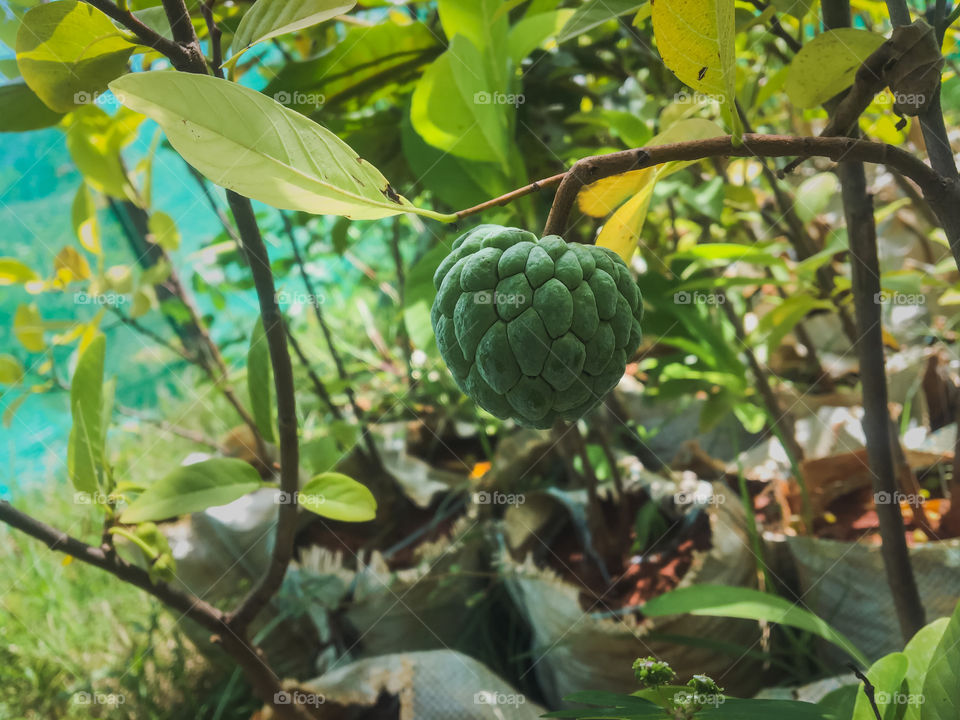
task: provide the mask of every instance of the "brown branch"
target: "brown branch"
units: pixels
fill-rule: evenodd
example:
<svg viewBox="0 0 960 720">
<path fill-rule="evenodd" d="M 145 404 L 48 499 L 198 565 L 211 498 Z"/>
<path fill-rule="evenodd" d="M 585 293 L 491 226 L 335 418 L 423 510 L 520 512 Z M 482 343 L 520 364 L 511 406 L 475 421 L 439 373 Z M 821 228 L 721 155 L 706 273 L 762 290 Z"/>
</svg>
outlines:
<svg viewBox="0 0 960 720">
<path fill-rule="evenodd" d="M 745 134 L 740 145 L 735 146 L 729 136 L 621 151 L 582 159 L 573 165 L 560 182 L 543 234 L 565 234 L 568 218 L 580 190 L 586 185 L 604 178 L 634 170 L 675 161 L 699 160 L 716 157 L 825 157 L 835 161 L 846 160 L 881 164 L 908 177 L 918 185 L 945 229 L 957 263 L 960 268 L 960 182 L 943 177 L 920 159 L 897 147 L 865 140 L 835 137 L 803 137 Z M 515 197 L 512 193 L 480 206 L 461 211 L 457 215 L 462 218 Z"/>
<path fill-rule="evenodd" d="M 496 207 L 505 205 L 515 200 L 543 189 L 559 185 L 568 174 L 564 172 L 534 182 L 493 199 L 464 210 L 455 213 L 458 221 L 462 219 Z"/>
<path fill-rule="evenodd" d="M 793 53 L 798 53 L 802 48 L 802 44 L 795 38 L 788 33 L 782 25 L 775 13 L 770 20 L 770 33 L 782 39 Z M 764 12 L 770 7 L 768 3 L 761 0 L 748 0 L 753 6 L 762 12 Z"/>
<path fill-rule="evenodd" d="M 259 229 L 250 200 L 228 190 L 227 196 L 253 277 L 273 370 L 277 402 L 280 455 L 280 489 L 288 498 L 295 497 L 299 487 L 299 443 L 293 370 L 288 347 L 284 320 L 279 308 L 268 252 Z M 268 603 L 281 585 L 293 553 L 297 512 L 297 502 L 288 502 L 279 505 L 276 533 L 271 561 L 263 578 L 231 615 L 228 622 L 238 635 L 244 636 L 250 623 Z"/>
<path fill-rule="evenodd" d="M 211 633 L 211 640 L 221 644 L 242 669 L 259 697 L 265 702 L 272 704 L 283 689 L 279 679 L 266 662 L 260 649 L 250 644 L 231 630 L 222 611 L 198 597 L 179 590 L 164 582 L 154 583 L 145 570 L 126 561 L 110 549 L 91 546 L 18 510 L 6 501 L 0 501 L 0 521 L 17 530 L 44 543 L 52 551 L 64 553 L 81 562 L 98 568 L 160 600 L 163 604 L 189 618 Z M 274 705 L 277 716 L 288 720 L 309 720 L 309 714 L 299 706 Z"/>
<path fill-rule="evenodd" d="M 846 223 L 850 247 L 852 287 L 856 317 L 860 335 L 855 345 L 859 358 L 864 414 L 863 424 L 868 460 L 873 477 L 874 497 L 898 498 L 898 492 L 885 371 L 881 305 L 878 301 L 881 289 L 876 226 L 872 196 L 868 192 L 863 158 L 848 157 L 838 167 Z M 924 626 L 924 610 L 916 583 L 905 538 L 905 529 L 899 501 L 875 502 L 881 534 L 881 552 L 902 635 L 905 642 Z M 827 28 L 850 27 L 850 5 L 845 1 L 824 4 L 824 23 Z"/>
<path fill-rule="evenodd" d="M 173 61 L 176 57 L 176 62 L 185 62 L 188 56 L 177 43 L 164 37 L 141 21 L 131 11 L 122 9 L 114 3 L 107 0 L 83 0 L 88 4 L 96 8 L 130 30 L 138 39 L 143 44 L 156 50 Z"/>
</svg>

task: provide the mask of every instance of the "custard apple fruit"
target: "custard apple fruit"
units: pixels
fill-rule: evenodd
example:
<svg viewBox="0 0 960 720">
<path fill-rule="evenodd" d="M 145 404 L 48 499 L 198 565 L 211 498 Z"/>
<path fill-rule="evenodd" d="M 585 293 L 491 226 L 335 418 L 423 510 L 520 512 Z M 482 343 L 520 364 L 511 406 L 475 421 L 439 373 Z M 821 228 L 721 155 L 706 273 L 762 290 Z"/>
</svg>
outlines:
<svg viewBox="0 0 960 720">
<path fill-rule="evenodd" d="M 552 426 L 556 419 L 575 420 L 592 408 L 616 385 L 641 341 L 642 298 L 639 289 L 622 259 L 609 249 L 568 242 L 555 235 L 539 239 L 527 230 L 483 224 L 459 237 L 433 277 L 437 293 L 430 314 L 440 353 L 462 391 L 495 416 L 539 429 Z"/>
</svg>

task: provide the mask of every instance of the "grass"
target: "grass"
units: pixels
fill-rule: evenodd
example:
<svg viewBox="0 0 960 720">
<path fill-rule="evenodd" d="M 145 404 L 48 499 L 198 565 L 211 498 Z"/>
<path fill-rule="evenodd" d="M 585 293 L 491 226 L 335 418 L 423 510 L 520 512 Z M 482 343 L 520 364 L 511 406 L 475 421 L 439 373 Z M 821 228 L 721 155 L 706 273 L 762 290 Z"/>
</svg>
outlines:
<svg viewBox="0 0 960 720">
<path fill-rule="evenodd" d="M 0 648 L 0 718 L 7 720 L 88 720 L 92 718 L 163 720 L 186 717 L 212 718 L 220 706 L 222 719 L 247 718 L 257 704 L 239 688 L 229 685 L 230 661 L 206 658 L 188 639 L 176 619 L 151 597 L 105 573 L 48 550 L 45 545 L 4 527 L 0 532 Z M 14 492 L 17 507 L 91 542 L 98 536 L 96 513 L 88 506 L 73 504 L 71 491 L 63 485 Z"/>
</svg>

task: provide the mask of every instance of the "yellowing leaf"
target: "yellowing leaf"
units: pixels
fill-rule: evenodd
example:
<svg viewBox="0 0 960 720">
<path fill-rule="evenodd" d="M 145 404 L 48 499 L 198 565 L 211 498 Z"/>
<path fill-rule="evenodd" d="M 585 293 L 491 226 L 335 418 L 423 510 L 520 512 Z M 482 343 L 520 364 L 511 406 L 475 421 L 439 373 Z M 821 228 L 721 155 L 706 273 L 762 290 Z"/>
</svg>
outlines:
<svg viewBox="0 0 960 720">
<path fill-rule="evenodd" d="M 96 255 L 101 253 L 99 226 L 96 214 L 96 208 L 92 194 L 86 183 L 82 183 L 74 199 L 72 207 L 72 222 L 75 234 L 83 247 L 88 251 Z"/>
<path fill-rule="evenodd" d="M 647 183 L 651 182 L 653 173 L 648 173 L 646 168 L 599 180 L 583 188 L 578 196 L 578 203 L 581 211 L 593 217 L 605 217 L 629 196 L 640 191 Z M 688 140 L 705 139 L 724 135 L 724 131 L 714 121 L 698 118 L 692 118 L 674 123 L 645 143 L 648 148 Z M 658 177 L 664 177 L 692 164 L 688 161 L 668 163 L 653 169 Z"/>
<path fill-rule="evenodd" d="M 596 242 L 597 246 L 609 248 L 615 252 L 628 263 L 636 250 L 640 240 L 640 234 L 645 220 L 656 179 L 656 172 L 648 174 L 648 181 L 640 189 L 635 196 L 616 211 L 607 221 L 599 234 Z"/>
<path fill-rule="evenodd" d="M 113 91 L 129 107 L 159 122 L 171 144 L 190 164 L 216 184 L 278 208 L 362 219 L 374 219 L 409 212 L 450 222 L 454 217 L 418 208 L 396 193 L 381 173 L 330 131 L 257 91 L 212 76 L 160 71 L 129 74 L 111 83 Z"/>
<path fill-rule="evenodd" d="M 652 4 L 652 20 L 657 47 L 666 66 L 685 84 L 702 93 L 715 96 L 721 106 L 721 112 L 737 136 L 743 132 L 734 105 L 736 72 L 734 37 L 735 33 L 734 0 L 658 0 Z"/>
<path fill-rule="evenodd" d="M 4 257 L 0 257 L 0 286 L 16 284 L 23 284 L 37 280 L 39 278 L 33 270 L 23 263 L 12 258 Z"/>
<path fill-rule="evenodd" d="M 104 90 L 108 82 L 127 71 L 127 61 L 136 46 L 125 40 L 106 14 L 86 3 L 69 0 L 61 0 L 32 8 L 23 18 L 16 40 L 17 62 L 26 84 L 52 109 L 59 112 L 67 112 L 78 106 L 94 101 L 98 92 Z"/>
<path fill-rule="evenodd" d="M 652 181 L 657 169 L 652 167 L 633 171 L 600 180 L 585 187 L 578 196 L 578 204 L 581 211 L 592 217 L 605 217 L 620 205 L 625 199 L 638 192 Z"/>
<path fill-rule="evenodd" d="M 866 30 L 849 28 L 840 28 L 822 33 L 804 45 L 791 62 L 783 88 L 794 105 L 799 108 L 810 108 L 818 106 L 852 85 L 856 71 L 863 61 L 883 43 L 884 39 L 881 35 Z"/>
<path fill-rule="evenodd" d="M 54 260 L 54 272 L 56 281 L 60 286 L 65 286 L 74 281 L 90 279 L 91 273 L 90 267 L 85 257 L 73 247 L 67 246 L 58 253 Z"/>
<path fill-rule="evenodd" d="M 42 352 L 46 347 L 43 337 L 44 325 L 36 305 L 20 305 L 14 314 L 13 331 L 16 338 L 29 352 Z"/>
</svg>

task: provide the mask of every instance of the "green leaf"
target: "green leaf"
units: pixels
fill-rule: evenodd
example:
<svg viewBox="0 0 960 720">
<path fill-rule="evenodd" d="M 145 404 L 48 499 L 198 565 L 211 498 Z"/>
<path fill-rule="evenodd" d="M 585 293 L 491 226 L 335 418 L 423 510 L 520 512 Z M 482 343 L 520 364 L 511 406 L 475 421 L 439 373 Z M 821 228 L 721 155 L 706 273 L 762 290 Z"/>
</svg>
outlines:
<svg viewBox="0 0 960 720">
<path fill-rule="evenodd" d="M 665 64 L 681 82 L 702 93 L 715 96 L 720 104 L 722 114 L 736 137 L 743 133 L 739 118 L 734 108 L 736 77 L 735 46 L 735 19 L 734 0 L 658 0 L 652 7 L 653 28 L 658 50 Z"/>
<path fill-rule="evenodd" d="M 920 720 L 955 720 L 957 716 L 957 701 L 960 696 L 960 603 L 955 609 L 932 655 L 922 690 L 923 704 L 920 710 Z"/>
<path fill-rule="evenodd" d="M 715 705 L 708 705 L 694 715 L 697 719 L 716 720 L 822 720 L 824 716 L 821 709 L 816 704 L 804 702 L 786 700 L 742 699 L 725 697 L 722 703 Z"/>
<path fill-rule="evenodd" d="M 506 93 L 506 87 L 496 82 L 485 69 L 484 56 L 466 35 L 458 35 L 453 38 L 449 48 L 426 69 L 414 91 L 411 104 L 411 122 L 418 133 L 432 146 L 466 159 L 493 162 L 506 166 L 508 162 L 508 149 L 511 118 L 521 97 Z"/>
<path fill-rule="evenodd" d="M 16 41 L 17 62 L 24 80 L 46 105 L 57 112 L 67 112 L 79 105 L 87 104 L 114 79 L 127 71 L 127 60 L 136 47 L 124 38 L 106 15 L 87 3 L 70 0 L 60 0 L 31 9 L 24 17 Z"/>
<path fill-rule="evenodd" d="M 548 39 L 557 36 L 575 12 L 571 9 L 562 9 L 526 17 L 521 20 L 510 29 L 508 36 L 508 55 L 515 65 L 519 66 L 522 60 Z"/>
<path fill-rule="evenodd" d="M 409 212 L 449 222 L 455 218 L 416 207 L 395 193 L 377 169 L 357 156 L 350 147 L 325 128 L 254 90 L 211 76 L 174 72 L 148 72 L 128 75 L 111 83 L 111 88 L 131 108 L 159 122 L 172 146 L 191 164 L 214 183 L 277 208 L 343 216 L 358 219 L 373 219 Z"/>
<path fill-rule="evenodd" d="M 809 314 L 815 309 L 828 310 L 832 309 L 833 305 L 830 301 L 816 298 L 803 291 L 789 296 L 781 302 L 773 309 L 762 316 L 755 331 L 756 338 L 751 338 L 750 342 L 756 339 L 765 343 L 770 353 L 779 347 L 784 337 L 790 332 Z"/>
<path fill-rule="evenodd" d="M 901 694 L 902 686 L 908 667 L 908 658 L 902 653 L 891 653 L 877 660 L 865 674 L 875 689 L 877 708 L 880 712 L 882 720 L 896 720 L 902 716 L 904 705 L 895 701 Z M 875 720 L 876 716 L 865 693 L 862 688 L 857 697 L 852 720 Z"/>
<path fill-rule="evenodd" d="M 818 106 L 844 90 L 853 83 L 855 74 L 861 63 L 885 41 L 881 35 L 866 30 L 849 28 L 840 28 L 822 33 L 804 45 L 791 62 L 783 88 L 793 104 L 799 108 L 810 108 Z"/>
<path fill-rule="evenodd" d="M 24 374 L 23 368 L 18 359 L 11 355 L 7 354 L 0 354 L 0 385 L 14 385 L 20 382 Z"/>
<path fill-rule="evenodd" d="M 4 112 L 0 116 L 0 132 L 22 132 L 45 128 L 52 126 L 59 122 L 63 114 L 50 109 L 25 82 L 15 82 L 0 87 L 0 107 L 4 107 Z"/>
<path fill-rule="evenodd" d="M 688 613 L 694 615 L 741 618 L 783 624 L 809 632 L 827 640 L 845 651 L 864 667 L 869 664 L 864 655 L 845 637 L 816 615 L 778 596 L 747 588 L 705 584 L 681 588 L 668 592 L 649 601 L 642 606 L 642 611 L 648 618 Z"/>
<path fill-rule="evenodd" d="M 101 250 L 99 227 L 97 219 L 95 203 L 91 192 L 87 184 L 83 182 L 78 189 L 72 205 L 71 214 L 73 229 L 81 245 L 88 251 L 100 256 Z"/>
<path fill-rule="evenodd" d="M 275 439 L 273 418 L 272 389 L 273 384 L 272 371 L 268 345 L 262 319 L 258 318 L 252 332 L 247 357 L 247 381 L 253 415 L 257 427 L 264 439 L 273 443 Z"/>
<path fill-rule="evenodd" d="M 637 11 L 646 4 L 646 0 L 639 2 L 635 0 L 588 0 L 577 8 L 575 13 L 566 23 L 558 39 L 559 42 L 564 42 L 589 31 L 610 20 L 626 14 L 631 14 Z"/>
<path fill-rule="evenodd" d="M 120 518 L 123 523 L 133 524 L 142 522 L 162 520 L 227 504 L 261 487 L 262 483 L 259 474 L 249 463 L 234 458 L 215 458 L 180 467 L 148 487 L 139 498 L 126 508 Z"/>
<path fill-rule="evenodd" d="M 148 222 L 148 228 L 153 242 L 169 252 L 177 250 L 180 244 L 180 234 L 175 222 L 168 214 L 161 211 L 156 211 L 150 215 Z"/>
<path fill-rule="evenodd" d="M 125 109 L 111 117 L 98 107 L 86 106 L 70 114 L 71 123 L 66 133 L 66 144 L 71 157 L 87 183 L 95 190 L 111 197 L 136 201 L 136 194 L 129 182 L 120 155 L 121 149 L 135 139 L 137 129 L 143 118 Z"/>
<path fill-rule="evenodd" d="M 243 17 L 233 39 L 234 54 L 225 65 L 232 66 L 242 54 L 253 45 L 278 36 L 298 31 L 346 13 L 354 7 L 356 1 L 344 0 L 257 0 Z"/>
<path fill-rule="evenodd" d="M 441 49 L 437 38 L 424 23 L 397 24 L 386 20 L 371 27 L 353 27 L 336 46 L 317 57 L 306 61 L 286 63 L 263 92 L 289 107 L 309 115 L 317 111 L 319 107 L 328 108 L 333 105 L 359 96 L 373 99 L 398 87 L 397 76 L 405 73 L 414 74 L 439 54 Z"/>
<path fill-rule="evenodd" d="M 909 664 L 905 679 L 907 687 L 906 692 L 916 696 L 922 693 L 924 681 L 937 648 L 950 622 L 950 618 L 940 618 L 924 627 L 916 633 L 906 646 L 903 653 L 908 659 Z M 922 704 L 918 703 L 912 703 L 907 706 L 903 720 L 920 720 L 921 716 Z"/>
<path fill-rule="evenodd" d="M 299 496 L 299 504 L 306 509 L 317 514 L 331 519 L 350 522 L 366 522 L 376 518 L 377 502 L 367 487 L 347 476 L 337 472 L 327 472 L 316 476 L 303 486 Z"/>
<path fill-rule="evenodd" d="M 104 358 L 105 354 L 105 337 L 99 334 L 80 352 L 71 382 L 70 401 L 73 424 L 70 432 L 68 448 L 68 472 L 74 487 L 79 492 L 96 493 L 100 486 L 100 478 L 103 472 L 104 452 L 104 436 L 102 423 Z"/>
</svg>

